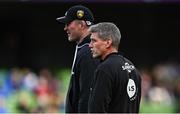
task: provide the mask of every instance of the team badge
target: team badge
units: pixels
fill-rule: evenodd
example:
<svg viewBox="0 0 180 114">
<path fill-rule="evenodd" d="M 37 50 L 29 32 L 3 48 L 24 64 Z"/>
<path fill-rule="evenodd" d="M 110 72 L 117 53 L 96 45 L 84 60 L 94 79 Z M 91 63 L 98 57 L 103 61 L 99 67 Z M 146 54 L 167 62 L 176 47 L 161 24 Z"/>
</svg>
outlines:
<svg viewBox="0 0 180 114">
<path fill-rule="evenodd" d="M 80 20 L 84 15 L 84 11 L 82 10 L 78 10 L 77 12 L 77 16 Z"/>
<path fill-rule="evenodd" d="M 129 79 L 127 86 L 127 93 L 131 101 L 135 99 L 136 98 L 136 94 L 137 90 L 136 89 L 136 85 L 134 81 L 135 80 Z"/>
</svg>

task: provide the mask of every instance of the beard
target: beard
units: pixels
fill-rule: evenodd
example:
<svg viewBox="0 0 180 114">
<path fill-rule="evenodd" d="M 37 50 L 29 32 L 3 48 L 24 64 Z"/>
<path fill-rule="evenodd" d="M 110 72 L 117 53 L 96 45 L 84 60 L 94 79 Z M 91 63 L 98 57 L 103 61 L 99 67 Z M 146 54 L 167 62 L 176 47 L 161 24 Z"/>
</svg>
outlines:
<svg viewBox="0 0 180 114">
<path fill-rule="evenodd" d="M 92 57 L 95 58 L 100 58 L 101 56 L 99 55 L 101 54 L 97 52 L 99 51 L 92 51 Z"/>
<path fill-rule="evenodd" d="M 69 36 L 68 35 L 68 40 L 69 42 L 73 42 L 77 40 L 76 39 Z"/>
<path fill-rule="evenodd" d="M 80 35 L 76 34 L 72 35 L 73 34 L 68 34 L 68 41 L 71 42 L 78 42 L 80 39 Z"/>
</svg>

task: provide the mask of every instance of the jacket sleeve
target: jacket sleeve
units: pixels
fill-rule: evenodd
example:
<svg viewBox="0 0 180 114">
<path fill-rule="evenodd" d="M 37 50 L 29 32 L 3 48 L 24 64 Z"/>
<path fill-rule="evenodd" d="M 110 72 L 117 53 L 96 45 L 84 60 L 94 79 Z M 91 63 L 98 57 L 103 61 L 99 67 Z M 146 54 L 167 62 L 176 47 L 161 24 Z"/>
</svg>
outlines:
<svg viewBox="0 0 180 114">
<path fill-rule="evenodd" d="M 89 53 L 84 54 L 80 61 L 80 65 L 79 68 L 80 66 L 79 70 L 80 68 L 79 75 L 79 80 L 80 92 L 79 97 L 78 108 L 78 112 L 84 112 L 84 113 L 88 111 L 88 103 L 90 91 L 90 85 L 93 79 L 95 69 L 96 69 L 98 62 L 97 60 L 92 58 L 90 51 Z"/>
<path fill-rule="evenodd" d="M 90 96 L 88 110 L 88 112 L 99 113 L 103 113 L 108 112 L 108 107 L 111 100 L 112 92 L 112 78 L 103 71 L 99 70 L 96 73 L 95 77 L 95 81 L 94 81 L 92 90 Z"/>
</svg>

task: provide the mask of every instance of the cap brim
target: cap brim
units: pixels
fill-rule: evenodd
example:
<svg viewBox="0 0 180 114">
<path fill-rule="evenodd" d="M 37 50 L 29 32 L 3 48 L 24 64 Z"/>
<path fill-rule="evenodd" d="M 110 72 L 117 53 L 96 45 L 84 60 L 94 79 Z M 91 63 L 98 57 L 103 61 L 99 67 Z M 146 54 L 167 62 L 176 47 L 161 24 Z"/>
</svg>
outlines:
<svg viewBox="0 0 180 114">
<path fill-rule="evenodd" d="M 64 17 L 60 17 L 56 18 L 57 21 L 65 24 L 69 23 L 70 21 L 67 17 L 63 16 Z"/>
</svg>

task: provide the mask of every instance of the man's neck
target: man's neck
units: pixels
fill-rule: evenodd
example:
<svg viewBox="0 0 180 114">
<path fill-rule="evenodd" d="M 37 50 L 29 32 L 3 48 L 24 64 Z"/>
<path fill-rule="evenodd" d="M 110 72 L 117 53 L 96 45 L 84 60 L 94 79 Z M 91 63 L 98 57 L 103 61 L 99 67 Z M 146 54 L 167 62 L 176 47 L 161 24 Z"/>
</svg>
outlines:
<svg viewBox="0 0 180 114">
<path fill-rule="evenodd" d="M 104 60 L 109 54 L 113 53 L 117 53 L 118 51 L 118 50 L 114 48 L 111 48 L 106 52 L 105 53 L 101 58 L 101 60 Z"/>
<path fill-rule="evenodd" d="M 86 38 L 90 33 L 89 34 L 88 30 L 84 30 L 82 33 L 80 40 L 79 39 L 78 44 L 82 42 L 84 38 Z"/>
</svg>

